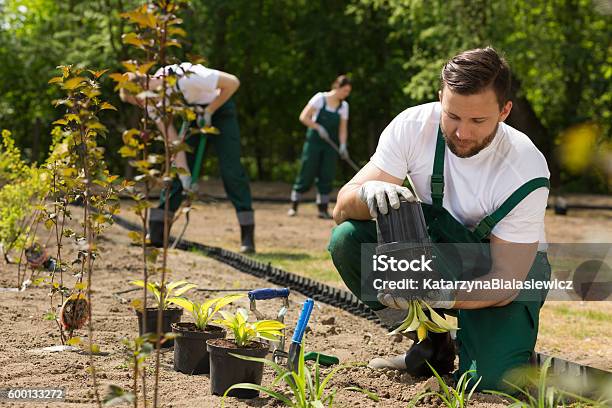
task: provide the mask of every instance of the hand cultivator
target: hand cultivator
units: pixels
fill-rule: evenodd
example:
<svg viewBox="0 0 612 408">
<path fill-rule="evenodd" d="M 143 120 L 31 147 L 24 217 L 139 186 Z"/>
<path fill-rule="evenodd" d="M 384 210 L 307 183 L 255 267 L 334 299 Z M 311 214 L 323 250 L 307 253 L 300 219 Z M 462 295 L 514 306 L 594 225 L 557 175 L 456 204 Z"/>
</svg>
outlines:
<svg viewBox="0 0 612 408">
<path fill-rule="evenodd" d="M 288 352 L 284 351 L 284 347 L 279 347 L 274 351 L 273 356 L 274 361 L 279 365 L 283 359 L 287 359 L 286 364 L 288 369 L 293 370 L 297 372 L 297 365 L 302 345 L 303 336 L 307 327 L 314 304 L 314 299 L 307 298 L 304 304 L 294 331 L 291 344 Z M 339 363 L 339 359 L 335 356 L 313 351 L 304 354 L 304 361 L 318 361 L 320 365 L 330 366 Z"/>
<path fill-rule="evenodd" d="M 278 311 L 276 318 L 277 321 L 284 323 L 284 319 L 289 307 L 288 297 L 290 292 L 288 288 L 263 288 L 249 291 L 248 295 L 250 302 L 250 309 L 255 315 L 258 320 L 263 320 L 267 318 L 256 308 L 256 301 L 269 300 L 278 298 L 282 299 L 282 305 Z M 282 329 L 283 335 L 278 342 L 269 342 L 273 356 L 273 360 L 278 363 L 280 358 L 279 351 L 284 352 L 285 342 L 285 329 Z"/>
</svg>

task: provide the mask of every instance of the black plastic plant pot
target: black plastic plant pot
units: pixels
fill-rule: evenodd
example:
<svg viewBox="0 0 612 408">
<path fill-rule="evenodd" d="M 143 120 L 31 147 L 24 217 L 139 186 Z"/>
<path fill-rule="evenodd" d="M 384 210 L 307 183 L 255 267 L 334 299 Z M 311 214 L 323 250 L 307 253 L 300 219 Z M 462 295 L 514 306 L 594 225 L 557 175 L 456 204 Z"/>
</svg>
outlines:
<svg viewBox="0 0 612 408">
<path fill-rule="evenodd" d="M 140 310 L 136 310 L 138 321 L 139 335 L 141 336 L 144 334 L 142 324 L 143 318 L 143 314 L 146 322 L 146 329 L 148 333 L 153 333 L 157 332 L 157 320 L 158 308 L 147 308 L 144 314 Z M 162 333 L 167 333 L 172 331 L 171 325 L 180 321 L 184 309 L 174 308 L 169 308 L 163 311 L 162 318 Z M 168 348 L 174 345 L 174 340 L 167 340 L 161 344 L 162 348 Z"/>
<path fill-rule="evenodd" d="M 235 384 L 242 383 L 250 383 L 260 385 L 262 380 L 264 364 L 260 362 L 248 361 L 229 355 L 229 353 L 237 354 L 252 357 L 265 358 L 269 350 L 269 345 L 259 342 L 254 341 L 249 344 L 249 347 L 238 348 L 232 339 L 214 339 L 207 341 L 207 349 L 210 355 L 210 374 L 211 392 L 215 395 L 223 395 L 229 387 Z M 243 389 L 233 389 L 228 394 L 229 396 L 248 399 L 259 397 L 259 392 L 255 390 Z"/>
<path fill-rule="evenodd" d="M 419 259 L 422 255 L 427 259 L 431 259 L 432 247 L 423 211 L 419 202 L 410 202 L 400 197 L 400 205 L 399 209 L 394 209 L 388 204 L 389 211 L 385 214 L 379 213 L 376 220 L 378 244 L 376 248 L 376 256 L 385 255 L 389 258 L 393 257 L 397 260 L 410 260 Z M 411 278 L 420 281 L 425 278 L 431 278 L 435 277 L 429 272 L 425 273 L 411 272 L 402 273 L 395 271 L 390 271 L 384 276 L 390 280 L 396 280 L 404 278 Z M 406 296 L 407 292 L 403 289 L 389 291 L 398 295 Z M 419 295 L 420 291 L 416 290 L 409 295 Z"/>
<path fill-rule="evenodd" d="M 388 204 L 389 211 L 385 214 L 379 213 L 377 217 L 377 236 L 379 245 L 394 243 L 429 243 L 430 241 L 424 216 L 423 211 L 419 202 L 409 202 L 401 197 L 399 209 L 394 209 Z"/>
<path fill-rule="evenodd" d="M 212 325 L 207 325 L 204 331 L 199 330 L 194 323 L 181 322 L 172 324 L 172 331 L 180 336 L 175 338 L 174 351 L 174 370 L 191 375 L 208 374 L 210 370 L 209 355 L 207 350 L 206 341 L 211 339 L 224 338 L 226 334 L 225 330 L 220 327 Z"/>
</svg>

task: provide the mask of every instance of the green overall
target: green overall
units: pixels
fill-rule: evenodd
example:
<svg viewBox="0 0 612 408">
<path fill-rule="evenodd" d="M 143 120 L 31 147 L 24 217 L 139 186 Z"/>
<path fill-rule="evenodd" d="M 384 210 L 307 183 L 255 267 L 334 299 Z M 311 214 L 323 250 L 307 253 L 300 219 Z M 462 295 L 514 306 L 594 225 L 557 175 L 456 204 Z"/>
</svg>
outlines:
<svg viewBox="0 0 612 408">
<path fill-rule="evenodd" d="M 299 193 L 303 193 L 309 190 L 316 178 L 317 190 L 321 196 L 328 196 L 332 189 L 332 185 L 335 175 L 337 159 L 337 153 L 328 143 L 321 138 L 316 130 L 309 128 L 306 135 L 306 141 L 304 144 L 301 159 L 301 168 L 293 186 L 293 190 Z M 332 141 L 338 145 L 340 118 L 339 110 L 342 105 L 341 102 L 335 111 L 331 112 L 326 109 L 326 99 L 324 96 L 323 101 L 323 106 L 317 115 L 316 122 L 326 129 Z"/>
<path fill-rule="evenodd" d="M 252 212 L 252 201 L 248 177 L 240 161 L 240 135 L 235 103 L 231 98 L 221 106 L 212 116 L 212 125 L 219 130 L 220 134 L 207 136 L 207 145 L 213 146 L 218 158 L 221 176 L 226 193 L 238 213 L 247 212 Z M 181 182 L 178 177 L 173 180 L 170 196 L 170 211 L 176 211 L 185 198 Z M 195 156 L 201 136 L 200 134 L 194 134 L 186 139 L 186 143 L 192 148 L 192 152 L 187 152 L 188 165 L 192 174 L 194 174 Z M 163 208 L 165 200 L 165 191 L 162 191 L 158 208 Z M 195 120 L 189 126 L 197 126 Z"/>
<path fill-rule="evenodd" d="M 539 320 L 539 312 L 547 293 L 543 291 L 537 300 L 526 301 L 516 300 L 506 306 L 469 310 L 456 310 L 458 321 L 457 343 L 459 348 L 459 370 L 455 373 L 456 377 L 469 370 L 474 370 L 472 384 L 482 376 L 478 389 L 495 389 L 508 390 L 502 380 L 505 373 L 512 368 L 528 364 L 536 342 Z M 435 243 L 465 243 L 481 253 L 479 274 L 470 269 L 469 277 L 461 276 L 455 277 L 464 280 L 481 276 L 490 270 L 491 262 L 488 244 L 488 236 L 496 224 L 502 219 L 524 198 L 537 188 L 548 187 L 548 178 L 536 178 L 527 182 L 517 190 L 495 211 L 483 219 L 472 232 L 458 221 L 442 206 L 444 190 L 444 166 L 445 142 L 439 129 L 431 183 L 432 204 L 422 204 L 430 238 Z M 349 220 L 334 228 L 329 246 L 333 261 L 346 285 L 359 298 L 361 290 L 361 243 L 376 243 L 376 222 Z M 538 252 L 527 279 L 546 281 L 550 279 L 550 266 L 545 252 Z M 374 310 L 380 310 L 385 306 L 375 301 L 365 301 Z"/>
</svg>

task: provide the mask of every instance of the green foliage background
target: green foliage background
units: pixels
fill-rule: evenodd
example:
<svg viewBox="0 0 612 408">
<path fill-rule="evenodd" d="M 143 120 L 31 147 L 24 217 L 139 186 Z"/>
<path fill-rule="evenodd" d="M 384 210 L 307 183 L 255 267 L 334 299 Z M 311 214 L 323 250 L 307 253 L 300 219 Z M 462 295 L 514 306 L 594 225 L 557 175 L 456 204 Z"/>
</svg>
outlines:
<svg viewBox="0 0 612 408">
<path fill-rule="evenodd" d="M 445 0 L 192 0 L 183 16 L 189 43 L 176 55 L 183 60 L 189 54 L 204 55 L 210 66 L 236 74 L 243 83 L 236 97 L 239 108 L 244 160 L 253 179 L 293 181 L 305 132 L 297 116 L 313 93 L 328 89 L 336 74 L 349 72 L 353 79 L 349 146 L 353 158 L 364 163 L 375 149 L 380 132 L 395 115 L 410 106 L 437 99 L 438 75 L 443 61 L 462 49 L 491 45 L 502 51 L 512 65 L 516 87 L 515 107 L 509 123 L 526 132 L 547 157 L 554 185 L 577 191 L 610 193 L 609 176 L 592 167 L 582 174 L 570 174 L 559 163 L 555 151 L 561 132 L 574 124 L 588 121 L 600 124 L 599 144 L 610 140 L 612 97 L 612 6 L 606 0 Z M 66 64 L 120 70 L 120 62 L 129 58 L 128 48 L 121 43 L 121 34 L 128 30 L 118 15 L 141 3 L 134 0 L 0 0 L 0 111 L 0 128 L 11 129 L 18 144 L 31 161 L 42 161 L 50 143 L 50 124 L 57 115 L 50 101 L 59 95 L 47 83 L 57 65 Z M 129 175 L 130 169 L 117 153 L 122 130 L 134 126 L 137 116 L 133 108 L 119 103 L 110 80 L 103 87 L 104 98 L 121 109 L 101 118 L 111 131 L 105 143 L 107 159 L 112 172 Z M 352 175 L 349 168 L 342 166 L 337 182 L 341 183 Z M 209 160 L 205 174 L 216 174 L 214 160 Z"/>
</svg>

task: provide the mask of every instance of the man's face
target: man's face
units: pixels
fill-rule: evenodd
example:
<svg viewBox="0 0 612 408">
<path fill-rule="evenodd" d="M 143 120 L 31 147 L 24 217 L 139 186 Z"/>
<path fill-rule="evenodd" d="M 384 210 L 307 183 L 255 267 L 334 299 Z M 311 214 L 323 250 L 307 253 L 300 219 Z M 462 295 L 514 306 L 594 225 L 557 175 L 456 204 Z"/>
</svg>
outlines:
<svg viewBox="0 0 612 408">
<path fill-rule="evenodd" d="M 492 88 L 488 88 L 483 92 L 472 95 L 460 95 L 444 87 L 438 94 L 442 105 L 441 128 L 450 150 L 458 157 L 465 158 L 473 156 L 489 145 L 495 137 L 499 122 L 504 121 L 509 114 L 512 106 L 512 101 L 508 101 L 502 110 L 500 110 L 496 96 Z"/>
</svg>

